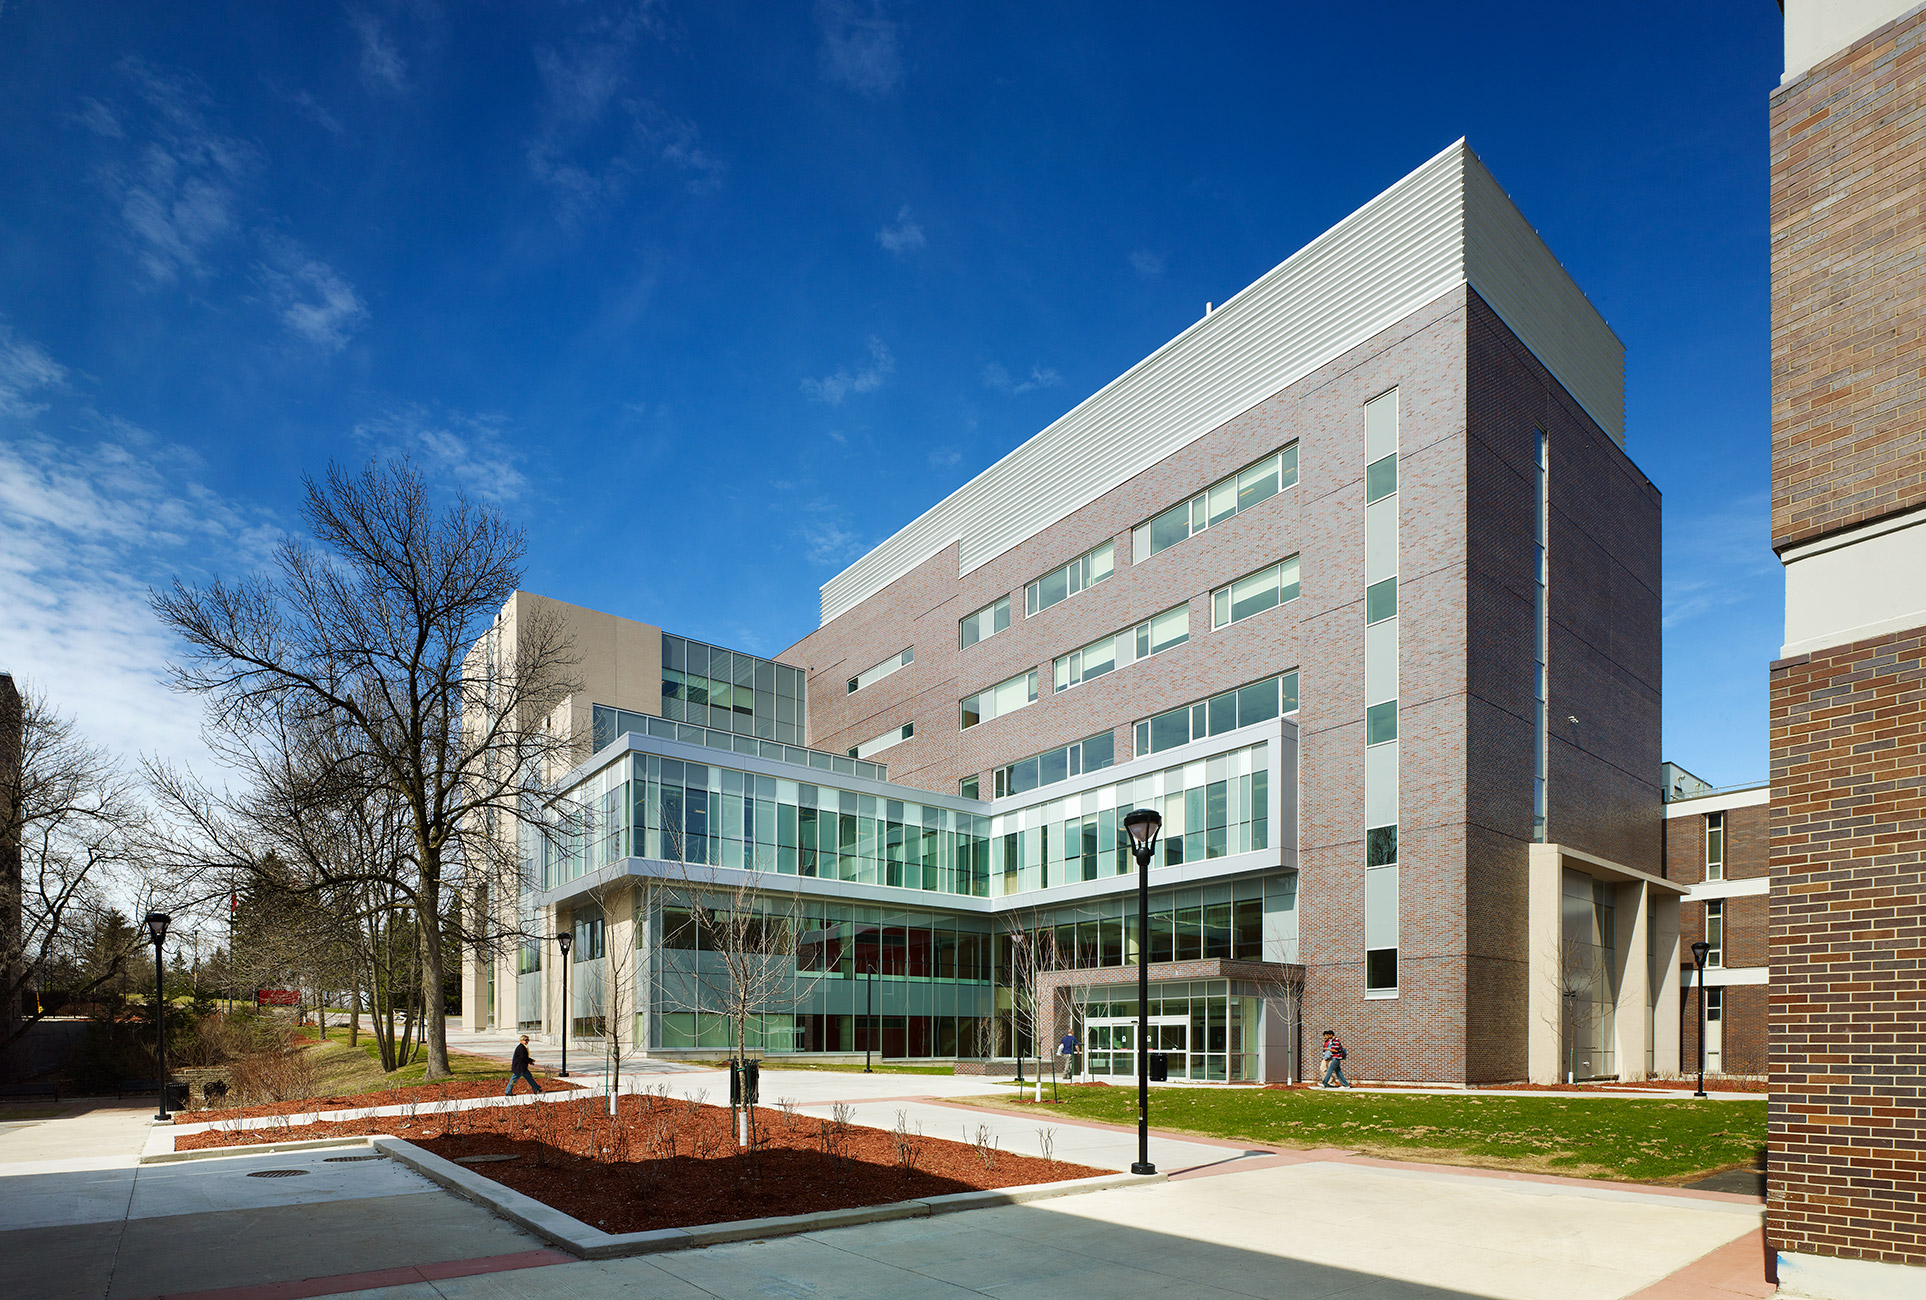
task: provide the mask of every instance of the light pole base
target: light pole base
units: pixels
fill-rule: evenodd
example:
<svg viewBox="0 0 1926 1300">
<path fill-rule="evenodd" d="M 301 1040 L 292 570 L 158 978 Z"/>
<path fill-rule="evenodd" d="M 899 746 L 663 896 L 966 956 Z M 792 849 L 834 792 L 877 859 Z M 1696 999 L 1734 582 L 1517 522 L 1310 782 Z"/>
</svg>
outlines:
<svg viewBox="0 0 1926 1300">
<path fill-rule="evenodd" d="M 1145 1162 L 1133 1162 L 1129 1171 L 1134 1175 L 1153 1175 L 1157 1173 L 1156 1167 L 1153 1163 Z"/>
<path fill-rule="evenodd" d="M 173 1117 L 168 1114 L 157 1113 L 153 1118 L 156 1124 L 167 1124 L 171 1125 L 175 1122 Z"/>
<path fill-rule="evenodd" d="M 1692 1094 L 1693 1097 L 1698 1098 L 1705 1098 L 1709 1095 L 1701 1090 Z"/>
</svg>

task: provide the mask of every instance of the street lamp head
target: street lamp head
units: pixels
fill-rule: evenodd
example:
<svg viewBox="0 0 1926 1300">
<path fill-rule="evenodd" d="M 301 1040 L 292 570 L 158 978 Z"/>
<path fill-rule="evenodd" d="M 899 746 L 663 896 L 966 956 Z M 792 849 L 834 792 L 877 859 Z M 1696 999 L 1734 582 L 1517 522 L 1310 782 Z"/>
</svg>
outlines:
<svg viewBox="0 0 1926 1300">
<path fill-rule="evenodd" d="M 149 932 L 151 942 L 158 946 L 164 942 L 171 919 L 168 914 L 158 911 L 151 911 L 144 917 L 144 923 Z"/>
<path fill-rule="evenodd" d="M 568 955 L 573 943 L 573 932 L 565 931 L 554 936 L 565 959 Z"/>
<path fill-rule="evenodd" d="M 1131 839 L 1134 848 L 1140 853 L 1147 853 L 1154 844 L 1161 826 L 1162 819 L 1160 814 L 1151 809 L 1137 809 L 1128 814 L 1124 820 L 1124 826 Z"/>
<path fill-rule="evenodd" d="M 1690 948 L 1696 968 L 1703 971 L 1711 945 L 1703 939 L 1690 944 Z"/>
</svg>

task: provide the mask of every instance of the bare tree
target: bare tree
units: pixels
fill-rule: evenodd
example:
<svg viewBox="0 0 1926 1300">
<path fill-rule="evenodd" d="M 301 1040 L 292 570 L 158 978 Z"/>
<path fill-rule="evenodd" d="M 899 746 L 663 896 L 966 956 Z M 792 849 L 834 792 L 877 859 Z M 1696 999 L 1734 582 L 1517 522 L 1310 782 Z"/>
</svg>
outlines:
<svg viewBox="0 0 1926 1300">
<path fill-rule="evenodd" d="M 71 720 L 57 713 L 44 696 L 34 690 L 15 696 L 11 679 L 0 679 L 6 736 L 0 759 L 0 991 L 6 1010 L 0 1046 L 9 1049 L 31 1026 L 66 1003 L 81 1001 L 115 981 L 146 935 L 134 928 L 109 952 L 94 951 L 102 917 L 111 911 L 110 898 L 133 898 L 144 907 L 148 896 L 139 856 L 148 819 L 136 785 L 107 751 L 82 739 Z"/>
<path fill-rule="evenodd" d="M 420 1004 L 431 1079 L 448 1075 L 441 926 L 449 891 L 478 890 L 503 877 L 513 827 L 528 817 L 523 792 L 580 754 L 586 739 L 549 725 L 552 712 L 575 690 L 573 650 L 562 628 L 534 617 L 517 627 L 511 653 L 492 634 L 497 613 L 516 591 L 526 539 L 499 515 L 460 496 L 445 511 L 434 510 L 418 472 L 405 463 L 370 464 L 356 474 L 331 466 L 324 481 L 307 480 L 303 514 L 315 544 L 288 539 L 278 548 L 272 573 L 193 588 L 178 582 L 150 597 L 158 616 L 185 642 L 186 657 L 170 671 L 173 686 L 207 700 L 210 736 L 234 738 L 221 747 L 228 758 L 251 745 L 272 748 L 294 735 L 327 761 L 302 774 L 312 785 L 303 795 L 331 805 L 354 797 L 390 796 L 404 813 L 404 869 L 388 877 L 421 920 Z"/>
</svg>

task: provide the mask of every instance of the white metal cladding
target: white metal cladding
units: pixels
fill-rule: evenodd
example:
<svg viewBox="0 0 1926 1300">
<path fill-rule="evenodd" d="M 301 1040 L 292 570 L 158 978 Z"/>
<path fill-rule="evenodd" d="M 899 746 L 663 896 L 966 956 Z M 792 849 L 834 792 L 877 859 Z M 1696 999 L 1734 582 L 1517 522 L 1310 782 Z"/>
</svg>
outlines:
<svg viewBox="0 0 1926 1300">
<path fill-rule="evenodd" d="M 1623 347 L 1461 139 L 1412 172 L 916 519 L 821 587 L 821 619 L 826 624 L 955 541 L 960 544 L 959 574 L 973 570 L 1464 282 L 1469 281 L 1607 432 L 1623 441 Z"/>
</svg>

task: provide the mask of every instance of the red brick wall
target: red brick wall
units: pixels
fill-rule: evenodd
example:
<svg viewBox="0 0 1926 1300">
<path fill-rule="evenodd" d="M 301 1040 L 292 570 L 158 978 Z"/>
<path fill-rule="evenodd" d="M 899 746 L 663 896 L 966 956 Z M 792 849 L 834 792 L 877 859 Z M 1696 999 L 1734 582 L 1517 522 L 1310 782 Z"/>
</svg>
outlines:
<svg viewBox="0 0 1926 1300">
<path fill-rule="evenodd" d="M 1926 243 L 1921 210 L 1926 174 L 1917 164 L 1926 142 L 1921 95 L 1926 79 L 1926 12 L 1880 29 L 1771 96 L 1772 417 L 1772 533 L 1775 550 L 1926 502 L 1926 399 L 1921 262 Z"/>
<path fill-rule="evenodd" d="M 1926 890 L 1922 886 L 1921 826 L 1926 824 L 1926 757 L 1920 727 L 1921 686 L 1926 680 L 1926 628 L 1776 662 L 1771 672 L 1772 818 L 1772 997 L 1769 1239 L 1778 1250 L 1926 1265 L 1926 1059 L 1920 1046 L 1926 1015 Z"/>
<path fill-rule="evenodd" d="M 1763 985 L 1727 985 L 1723 989 L 1720 1072 L 1738 1075 L 1761 1075 L 1767 1072 L 1768 1050 L 1768 987 Z M 1699 991 L 1695 983 L 1689 988 L 1681 987 L 1681 1071 L 1689 1076 L 1696 1071 L 1698 1062 Z"/>
</svg>

